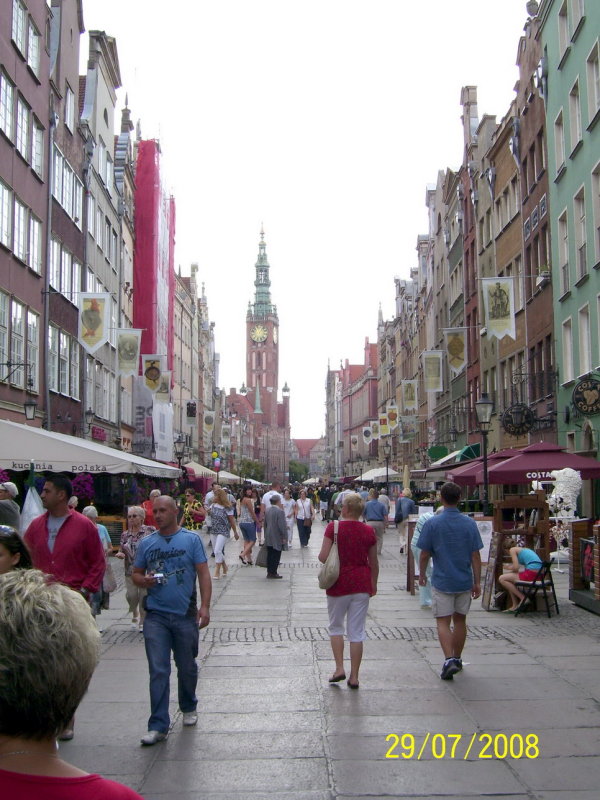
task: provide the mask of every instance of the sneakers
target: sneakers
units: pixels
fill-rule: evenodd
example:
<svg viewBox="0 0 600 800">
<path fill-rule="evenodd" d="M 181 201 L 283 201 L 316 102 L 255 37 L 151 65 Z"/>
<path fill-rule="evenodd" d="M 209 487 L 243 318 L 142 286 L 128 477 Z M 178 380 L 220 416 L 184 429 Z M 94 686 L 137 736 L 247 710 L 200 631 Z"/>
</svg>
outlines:
<svg viewBox="0 0 600 800">
<path fill-rule="evenodd" d="M 167 734 L 155 730 L 151 730 L 140 739 L 142 746 L 151 746 L 167 738 Z"/>
<path fill-rule="evenodd" d="M 198 716 L 196 712 L 192 711 L 193 712 L 183 712 L 183 726 L 192 726 L 196 725 L 198 720 Z"/>
<path fill-rule="evenodd" d="M 458 672 L 462 670 L 462 663 L 461 659 L 452 657 L 447 659 L 446 659 L 443 665 L 440 678 L 443 680 L 452 680 L 454 675 Z"/>
</svg>

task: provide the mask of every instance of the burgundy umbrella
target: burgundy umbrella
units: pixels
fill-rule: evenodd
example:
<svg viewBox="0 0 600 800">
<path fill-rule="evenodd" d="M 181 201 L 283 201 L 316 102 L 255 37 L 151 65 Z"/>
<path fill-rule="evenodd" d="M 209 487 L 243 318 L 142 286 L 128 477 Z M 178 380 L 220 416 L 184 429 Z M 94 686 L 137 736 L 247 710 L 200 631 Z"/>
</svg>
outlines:
<svg viewBox="0 0 600 800">
<path fill-rule="evenodd" d="M 455 482 L 459 485 L 470 486 L 475 486 L 483 484 L 483 458 L 480 457 L 464 465 L 454 467 L 446 473 L 447 480 Z M 488 468 L 499 462 L 509 459 L 520 453 L 521 449 L 505 449 L 490 454 L 488 457 Z"/>
<path fill-rule="evenodd" d="M 521 449 L 520 453 L 509 459 L 500 461 L 489 468 L 488 473 L 489 482 L 495 484 L 527 484 L 533 481 L 545 481 L 552 480 L 551 471 L 569 468 L 579 471 L 583 479 L 600 478 L 600 462 L 594 459 L 566 452 L 560 446 L 546 442 L 540 442 Z"/>
</svg>

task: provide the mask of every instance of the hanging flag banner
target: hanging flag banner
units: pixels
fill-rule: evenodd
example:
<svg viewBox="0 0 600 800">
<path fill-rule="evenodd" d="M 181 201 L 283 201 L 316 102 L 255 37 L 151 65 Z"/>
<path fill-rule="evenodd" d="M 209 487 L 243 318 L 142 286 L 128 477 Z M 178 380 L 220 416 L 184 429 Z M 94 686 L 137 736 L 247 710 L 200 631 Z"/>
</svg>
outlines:
<svg viewBox="0 0 600 800">
<path fill-rule="evenodd" d="M 387 407 L 387 413 L 388 423 L 390 431 L 395 430 L 398 426 L 398 418 L 399 420 L 398 408 L 395 402 L 391 400 Z"/>
<path fill-rule="evenodd" d="M 224 449 L 230 447 L 231 441 L 231 426 L 228 424 L 223 424 L 221 427 L 221 447 Z"/>
<path fill-rule="evenodd" d="M 406 380 L 401 382 L 402 392 L 402 402 L 404 411 L 408 411 L 417 410 L 417 380 Z"/>
<path fill-rule="evenodd" d="M 159 354 L 147 354 L 142 356 L 142 375 L 144 379 L 146 387 L 152 392 L 156 392 L 161 384 L 161 376 L 166 364 L 166 356 Z"/>
<path fill-rule="evenodd" d="M 495 278 L 486 278 L 481 280 L 484 304 L 486 327 L 488 336 L 500 339 L 507 335 L 516 340 L 516 332 L 514 298 L 514 277 L 497 277 Z"/>
<path fill-rule="evenodd" d="M 379 425 L 379 433 L 380 437 L 389 436 L 390 431 L 387 412 L 385 413 L 380 413 L 378 417 Z"/>
<path fill-rule="evenodd" d="M 172 371 L 163 371 L 161 374 L 158 387 L 155 392 L 154 397 L 155 402 L 160 403 L 171 403 L 171 385 Z"/>
<path fill-rule="evenodd" d="M 413 441 L 417 437 L 418 416 L 414 415 L 403 415 L 400 417 L 399 432 L 399 440 L 401 443 L 405 443 Z"/>
<path fill-rule="evenodd" d="M 376 419 L 376 421 L 372 421 L 370 424 L 372 435 L 373 440 L 378 440 L 380 436 L 380 428 L 379 423 Z"/>
<path fill-rule="evenodd" d="M 81 345 L 91 354 L 95 352 L 108 341 L 110 321 L 110 293 L 79 293 L 78 327 L 78 338 Z"/>
<path fill-rule="evenodd" d="M 205 410 L 203 420 L 204 427 L 204 431 L 208 433 L 212 432 L 214 428 L 214 411 L 210 410 Z"/>
<path fill-rule="evenodd" d="M 370 444 L 372 440 L 372 433 L 371 426 L 364 426 L 362 430 L 364 444 Z"/>
<path fill-rule="evenodd" d="M 140 346 L 142 330 L 125 328 L 126 329 L 117 329 L 118 374 L 124 376 L 139 375 L 139 364 Z"/>
<path fill-rule="evenodd" d="M 442 359 L 444 354 L 443 351 L 423 351 L 422 356 L 425 390 L 427 392 L 443 392 Z"/>
<path fill-rule="evenodd" d="M 463 371 L 466 365 L 467 332 L 467 328 L 443 329 L 447 354 L 448 364 L 453 375 L 457 375 Z"/>
</svg>

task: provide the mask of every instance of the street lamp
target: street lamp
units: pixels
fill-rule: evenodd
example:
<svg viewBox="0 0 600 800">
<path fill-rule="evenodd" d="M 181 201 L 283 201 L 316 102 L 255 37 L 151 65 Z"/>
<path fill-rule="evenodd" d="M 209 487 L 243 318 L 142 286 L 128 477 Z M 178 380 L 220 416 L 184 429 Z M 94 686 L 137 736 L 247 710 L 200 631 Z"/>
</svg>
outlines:
<svg viewBox="0 0 600 800">
<path fill-rule="evenodd" d="M 487 441 L 489 433 L 493 408 L 493 402 L 489 397 L 487 393 L 482 393 L 480 399 L 475 402 L 477 420 L 479 425 L 479 431 L 482 435 L 483 453 L 483 477 L 484 481 L 483 496 L 483 512 L 486 517 L 488 514 L 488 501 L 489 491 L 488 468 L 488 443 Z"/>
<path fill-rule="evenodd" d="M 175 457 L 177 458 L 178 462 L 179 469 L 181 470 L 181 465 L 185 450 L 185 440 L 184 435 L 180 433 L 174 441 L 174 447 Z"/>
<path fill-rule="evenodd" d="M 387 439 L 382 446 L 384 456 L 386 465 L 386 491 L 389 497 L 389 464 L 391 455 L 392 447 L 390 442 Z"/>
<path fill-rule="evenodd" d="M 24 402 L 24 406 L 25 418 L 26 420 L 30 421 L 34 420 L 37 408 L 37 404 L 34 399 L 29 399 Z"/>
</svg>

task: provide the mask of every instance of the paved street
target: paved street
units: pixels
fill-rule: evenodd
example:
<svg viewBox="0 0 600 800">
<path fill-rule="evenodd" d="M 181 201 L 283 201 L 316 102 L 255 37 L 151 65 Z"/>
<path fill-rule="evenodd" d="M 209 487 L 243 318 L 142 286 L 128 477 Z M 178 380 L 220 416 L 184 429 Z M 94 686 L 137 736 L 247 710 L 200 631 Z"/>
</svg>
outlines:
<svg viewBox="0 0 600 800">
<path fill-rule="evenodd" d="M 421 610 L 417 598 L 405 593 L 405 559 L 397 554 L 397 535 L 390 528 L 386 535 L 377 596 L 371 601 L 360 691 L 350 691 L 345 683 L 331 686 L 326 682 L 332 671 L 325 598 L 316 581 L 323 525 L 314 526 L 311 547 L 301 551 L 296 535 L 293 549 L 282 557 L 282 581 L 266 581 L 264 570 L 241 566 L 236 542 L 228 543 L 229 576 L 214 583 L 212 621 L 201 642 L 198 726 L 182 729 L 181 715 L 172 703 L 173 726 L 168 741 L 146 749 L 138 745 L 149 714 L 147 669 L 142 636 L 132 628 L 121 589 L 111 598 L 112 609 L 101 616 L 105 628 L 101 662 L 77 716 L 75 740 L 60 746 L 66 758 L 74 764 L 130 785 L 148 800 L 241 800 L 341 800 L 363 798 L 501 797 L 556 800 L 596 800 L 600 767 L 600 618 L 575 607 L 567 599 L 567 574 L 554 574 L 562 610 L 559 618 L 533 614 L 520 618 L 481 610 L 480 601 L 474 602 L 463 670 L 451 683 L 439 680 L 442 657 L 430 612 Z M 499 758 L 507 749 L 520 758 Z"/>
</svg>

